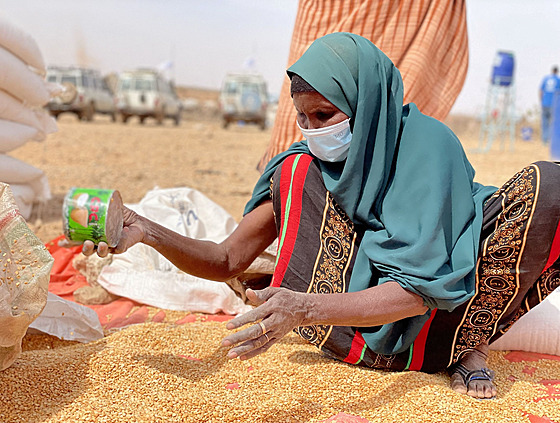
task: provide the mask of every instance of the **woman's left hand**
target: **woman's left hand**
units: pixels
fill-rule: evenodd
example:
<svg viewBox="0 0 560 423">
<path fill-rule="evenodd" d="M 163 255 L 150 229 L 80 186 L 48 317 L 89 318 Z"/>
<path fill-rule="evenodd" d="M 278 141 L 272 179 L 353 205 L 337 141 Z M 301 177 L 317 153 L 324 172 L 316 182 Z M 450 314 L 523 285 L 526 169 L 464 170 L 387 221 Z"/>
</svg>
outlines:
<svg viewBox="0 0 560 423">
<path fill-rule="evenodd" d="M 249 323 L 259 322 L 243 330 L 227 336 L 222 342 L 222 347 L 237 345 L 228 352 L 228 358 L 234 358 L 238 357 L 242 360 L 248 359 L 266 351 L 280 339 L 295 328 L 306 325 L 310 307 L 310 295 L 303 293 L 295 292 L 285 288 L 278 288 L 268 287 L 262 290 L 247 290 L 246 294 L 249 300 L 259 306 L 254 309 L 228 322 L 225 328 L 233 330 Z"/>
</svg>

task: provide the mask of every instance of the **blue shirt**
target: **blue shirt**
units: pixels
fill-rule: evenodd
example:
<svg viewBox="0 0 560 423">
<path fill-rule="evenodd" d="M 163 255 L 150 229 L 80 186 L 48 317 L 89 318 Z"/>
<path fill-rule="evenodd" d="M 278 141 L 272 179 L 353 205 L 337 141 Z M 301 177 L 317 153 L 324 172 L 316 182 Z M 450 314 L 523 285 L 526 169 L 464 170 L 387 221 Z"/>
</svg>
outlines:
<svg viewBox="0 0 560 423">
<path fill-rule="evenodd" d="M 554 74 L 552 74 L 545 77 L 542 82 L 541 86 L 542 96 L 541 103 L 543 107 L 552 107 L 554 96 L 556 92 L 560 91 L 560 77 Z"/>
</svg>

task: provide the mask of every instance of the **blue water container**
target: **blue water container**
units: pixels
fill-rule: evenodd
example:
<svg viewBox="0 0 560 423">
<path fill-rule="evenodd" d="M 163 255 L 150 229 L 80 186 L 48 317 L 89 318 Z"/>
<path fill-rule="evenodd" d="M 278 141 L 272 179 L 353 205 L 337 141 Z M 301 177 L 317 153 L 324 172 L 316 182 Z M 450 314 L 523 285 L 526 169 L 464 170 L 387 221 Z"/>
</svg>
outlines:
<svg viewBox="0 0 560 423">
<path fill-rule="evenodd" d="M 523 141 L 530 141 L 532 140 L 533 132 L 533 128 L 528 126 L 525 126 L 521 128 L 521 136 Z"/>
<path fill-rule="evenodd" d="M 510 52 L 502 51 L 498 51 L 494 59 L 492 71 L 492 76 L 491 80 L 493 85 L 506 86 L 511 85 L 513 81 L 514 69 L 514 54 Z"/>
<path fill-rule="evenodd" d="M 552 116 L 551 132 L 550 145 L 550 155 L 552 161 L 560 161 L 560 93 L 556 93 L 553 103 Z"/>
</svg>

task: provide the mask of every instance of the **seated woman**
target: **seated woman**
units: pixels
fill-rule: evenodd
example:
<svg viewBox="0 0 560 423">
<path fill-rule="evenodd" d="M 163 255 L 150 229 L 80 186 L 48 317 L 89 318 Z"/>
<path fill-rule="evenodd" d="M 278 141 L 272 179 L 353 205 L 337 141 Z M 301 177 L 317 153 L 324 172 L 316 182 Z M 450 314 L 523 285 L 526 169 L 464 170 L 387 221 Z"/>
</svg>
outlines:
<svg viewBox="0 0 560 423">
<path fill-rule="evenodd" d="M 500 189 L 473 182 L 474 172 L 458 139 L 444 124 L 419 112 L 414 104 L 402 105 L 403 87 L 401 76 L 390 60 L 367 39 L 348 33 L 333 33 L 316 40 L 288 72 L 292 82 L 292 97 L 304 140 L 272 159 L 258 182 L 238 228 L 221 244 L 185 238 L 124 208 L 125 220 L 122 239 L 112 252 L 120 254 L 139 241 L 153 247 L 184 271 L 208 279 L 224 281 L 242 273 L 278 236 L 278 255 L 271 286 L 261 290 L 248 289 L 246 295 L 257 307 L 227 323 L 229 330 L 255 323 L 226 337 L 221 345 L 232 346 L 227 356 L 247 359 L 263 352 L 292 330 L 331 357 L 350 363 L 386 370 L 450 371 L 452 389 L 480 399 L 496 396 L 492 370 L 486 369 L 487 345 L 501 336 L 514 322 L 558 286 L 560 279 L 560 236 L 555 236 L 560 218 L 559 165 L 543 161 L 524 168 Z M 84 254 L 93 253 L 93 242 L 84 243 Z M 106 243 L 98 246 L 100 256 L 109 253 Z"/>
</svg>

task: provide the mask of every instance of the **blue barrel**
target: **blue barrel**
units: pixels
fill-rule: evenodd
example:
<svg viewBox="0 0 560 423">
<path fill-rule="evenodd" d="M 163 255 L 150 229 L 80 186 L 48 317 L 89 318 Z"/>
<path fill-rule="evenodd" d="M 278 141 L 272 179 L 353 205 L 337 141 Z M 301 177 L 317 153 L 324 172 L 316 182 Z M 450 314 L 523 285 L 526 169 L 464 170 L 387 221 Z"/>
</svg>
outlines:
<svg viewBox="0 0 560 423">
<path fill-rule="evenodd" d="M 521 128 L 521 136 L 523 141 L 530 141 L 532 140 L 533 132 L 533 128 L 528 126 L 525 126 Z"/>
<path fill-rule="evenodd" d="M 510 52 L 498 51 L 495 57 L 492 70 L 492 76 L 491 80 L 493 85 L 506 86 L 511 85 L 513 81 L 514 69 L 514 54 Z"/>
<path fill-rule="evenodd" d="M 550 137 L 550 155 L 552 161 L 560 161 L 560 93 L 557 93 L 554 98 L 553 104 L 552 115 L 552 120 Z"/>
</svg>

